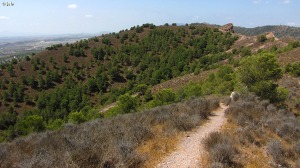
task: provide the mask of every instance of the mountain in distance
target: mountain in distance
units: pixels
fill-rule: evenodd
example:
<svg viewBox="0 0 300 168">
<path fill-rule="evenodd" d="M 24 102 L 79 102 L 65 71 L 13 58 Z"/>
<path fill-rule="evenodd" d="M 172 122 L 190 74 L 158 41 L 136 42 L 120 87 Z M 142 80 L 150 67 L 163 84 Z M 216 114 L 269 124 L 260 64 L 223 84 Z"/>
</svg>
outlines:
<svg viewBox="0 0 300 168">
<path fill-rule="evenodd" d="M 235 32 L 238 33 L 249 36 L 254 36 L 267 33 L 268 32 L 273 32 L 276 37 L 281 38 L 286 37 L 290 37 L 300 39 L 300 27 L 294 27 L 283 25 L 268 25 L 266 26 L 257 27 L 251 28 L 247 28 L 238 26 L 234 27 Z"/>
<path fill-rule="evenodd" d="M 286 37 L 300 39 L 300 27 L 296 27 L 284 25 L 267 25 L 265 26 L 261 26 L 252 28 L 248 28 L 240 26 L 234 26 L 234 32 L 240 34 L 248 36 L 255 36 L 268 33 L 271 32 L 278 38 L 284 38 Z M 199 26 L 207 26 L 219 28 L 223 26 L 216 24 L 212 24 L 204 22 L 205 23 L 193 23 L 190 25 Z"/>
</svg>

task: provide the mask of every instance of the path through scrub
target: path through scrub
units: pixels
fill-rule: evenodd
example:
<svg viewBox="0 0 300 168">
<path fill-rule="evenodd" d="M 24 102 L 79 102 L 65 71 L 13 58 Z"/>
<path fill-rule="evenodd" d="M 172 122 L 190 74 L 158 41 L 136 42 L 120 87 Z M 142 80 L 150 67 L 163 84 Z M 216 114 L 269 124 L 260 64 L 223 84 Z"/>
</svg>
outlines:
<svg viewBox="0 0 300 168">
<path fill-rule="evenodd" d="M 209 118 L 208 122 L 203 125 L 200 126 L 193 131 L 192 132 L 188 132 L 186 136 L 182 139 L 177 148 L 177 150 L 172 153 L 168 156 L 160 163 L 155 167 L 160 168 L 197 168 L 201 167 L 201 164 L 199 159 L 204 152 L 204 148 L 202 144 L 201 143 L 204 138 L 211 133 L 220 129 L 223 124 L 225 124 L 226 120 L 224 113 L 228 106 L 221 104 L 219 109 L 218 109 L 213 112 L 213 116 L 209 117 Z"/>
</svg>

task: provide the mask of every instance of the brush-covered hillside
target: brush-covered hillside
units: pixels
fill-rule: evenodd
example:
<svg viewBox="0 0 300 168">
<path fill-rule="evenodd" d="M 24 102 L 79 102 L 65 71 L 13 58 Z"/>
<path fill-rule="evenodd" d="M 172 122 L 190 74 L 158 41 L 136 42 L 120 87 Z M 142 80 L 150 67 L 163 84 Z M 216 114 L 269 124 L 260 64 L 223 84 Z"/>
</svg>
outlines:
<svg viewBox="0 0 300 168">
<path fill-rule="evenodd" d="M 86 120 L 101 116 L 98 110 L 90 110 L 96 107 L 115 102 L 120 95 L 141 93 L 140 100 L 144 102 L 151 100 L 151 86 L 170 79 L 194 72 L 198 73 L 203 70 L 211 69 L 214 63 L 230 58 L 232 54 L 224 52 L 239 38 L 229 33 L 224 33 L 216 29 L 205 27 L 167 25 L 157 27 L 151 23 L 133 27 L 129 30 L 123 30 L 118 33 L 113 33 L 80 41 L 76 43 L 63 45 L 59 44 L 48 47 L 46 51 L 28 56 L 23 60 L 13 60 L 9 63 L 1 65 L 0 96 L 1 94 L 0 115 L 1 140 L 10 140 L 16 137 L 35 131 L 41 131 L 47 128 L 51 129 L 68 121 L 73 115 L 77 116 L 80 111 L 85 111 L 89 114 L 84 114 Z M 123 112 L 129 112 L 135 109 L 127 109 Z"/>
<path fill-rule="evenodd" d="M 300 39 L 300 28 L 298 27 L 294 27 L 282 25 L 270 25 L 268 26 L 264 26 L 252 28 L 238 27 L 238 26 L 234 28 L 235 32 L 238 33 L 249 36 L 256 36 L 262 34 L 264 34 L 270 32 L 274 33 L 276 36 L 276 37 L 280 38 L 287 37 Z"/>
<path fill-rule="evenodd" d="M 292 39 L 287 41 L 270 34 L 262 34 L 258 36 L 248 36 L 240 35 L 211 26 L 201 25 L 176 26 L 176 24 L 160 26 L 145 24 L 122 31 L 88 39 L 65 45 L 57 44 L 38 54 L 33 54 L 22 60 L 12 60 L 11 63 L 1 65 L 0 92 L 1 96 L 0 131 L 0 162 L 3 167 L 152 167 L 175 148 L 183 132 L 193 130 L 204 123 L 221 102 L 230 105 L 226 113 L 229 123 L 226 127 L 232 130 L 240 130 L 256 126 L 254 132 L 244 131 L 240 140 L 235 138 L 237 131 L 231 131 L 225 138 L 220 135 L 215 136 L 220 139 L 213 142 L 207 141 L 206 149 L 210 157 L 202 159 L 211 163 L 206 165 L 244 167 L 252 158 L 247 157 L 244 147 L 264 153 L 264 147 L 268 148 L 269 154 L 264 159 L 278 165 L 277 154 L 273 150 L 285 151 L 294 145 L 299 148 L 298 141 L 300 126 L 297 117 L 300 113 L 299 99 L 300 55 L 300 42 Z M 267 131 L 271 138 L 293 144 L 281 149 L 273 148 L 275 141 L 268 143 L 268 137 L 260 133 Z M 298 150 L 291 150 L 291 155 L 285 155 L 284 163 L 289 166 L 297 165 Z M 228 97 L 233 90 L 239 92 L 242 98 L 237 102 L 229 103 Z M 276 127 L 271 126 L 280 118 L 285 119 Z M 286 136 L 294 138 L 290 141 L 286 141 Z M 284 134 L 286 128 L 289 134 Z"/>
</svg>

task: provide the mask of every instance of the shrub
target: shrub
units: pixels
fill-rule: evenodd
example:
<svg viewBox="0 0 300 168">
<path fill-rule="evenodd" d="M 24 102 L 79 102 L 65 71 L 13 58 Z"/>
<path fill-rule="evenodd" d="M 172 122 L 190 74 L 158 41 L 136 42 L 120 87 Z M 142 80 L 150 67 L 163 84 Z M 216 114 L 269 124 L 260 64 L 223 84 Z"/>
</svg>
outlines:
<svg viewBox="0 0 300 168">
<path fill-rule="evenodd" d="M 30 57 L 27 55 L 25 58 L 26 61 L 30 61 Z"/>
<path fill-rule="evenodd" d="M 134 90 L 134 91 L 142 94 L 143 96 L 145 94 L 148 88 L 149 87 L 145 84 L 139 84 Z"/>
<path fill-rule="evenodd" d="M 175 118 L 174 117 L 172 121 L 176 129 L 178 129 L 180 131 L 189 131 L 193 128 L 199 124 L 200 117 L 198 116 L 190 117 L 192 116 L 185 115 L 181 115 L 179 116 Z"/>
<path fill-rule="evenodd" d="M 13 64 L 17 64 L 18 62 L 18 60 L 14 58 L 11 60 L 12 65 Z"/>
<path fill-rule="evenodd" d="M 260 43 L 265 43 L 263 42 L 267 41 L 267 39 L 266 35 L 262 34 L 264 35 L 261 35 L 257 36 L 257 41 L 262 42 Z"/>
<path fill-rule="evenodd" d="M 237 149 L 234 147 L 233 142 L 230 138 L 225 135 L 218 132 L 214 132 L 210 134 L 209 135 L 209 136 L 203 140 L 203 143 L 206 150 L 209 151 L 210 156 L 209 157 L 211 162 L 215 162 L 224 164 L 230 166 L 232 165 L 234 156 L 237 154 Z"/>
<path fill-rule="evenodd" d="M 249 47 L 245 47 L 241 49 L 240 53 L 242 57 L 250 56 L 252 53 L 251 54 L 251 49 Z"/>
<path fill-rule="evenodd" d="M 299 141 L 295 143 L 293 147 L 293 149 L 294 149 L 296 153 L 300 155 L 300 140 L 297 140 Z"/>
<path fill-rule="evenodd" d="M 57 130 L 61 128 L 62 128 L 62 127 L 64 123 L 65 122 L 61 119 L 57 119 L 55 120 L 48 125 L 47 128 L 51 130 Z"/>
<path fill-rule="evenodd" d="M 278 140 L 272 139 L 267 145 L 267 152 L 271 155 L 273 159 L 277 164 L 284 165 L 285 163 L 284 150 L 281 144 Z"/>
<path fill-rule="evenodd" d="M 15 126 L 16 126 L 16 131 L 20 133 L 22 135 L 26 135 L 32 132 L 39 132 L 44 130 L 45 128 L 44 121 L 43 123 L 43 118 L 42 116 L 34 115 L 29 115 L 20 119 Z"/>
<path fill-rule="evenodd" d="M 285 68 L 285 72 L 287 72 L 296 77 L 300 76 L 300 62 L 297 62 L 293 63 L 288 63 Z"/>
<path fill-rule="evenodd" d="M 268 99 L 272 102 L 276 102 L 281 101 L 285 98 L 287 92 L 280 89 L 278 89 L 278 85 L 274 82 L 282 77 L 282 73 L 280 67 L 274 54 L 266 53 L 261 54 L 253 56 L 243 59 L 239 68 L 237 72 L 237 79 L 248 88 L 250 92 L 254 92 L 257 95 L 264 99 Z"/>
<path fill-rule="evenodd" d="M 154 100 L 161 103 L 162 104 L 168 104 L 174 102 L 176 98 L 176 94 L 174 92 L 169 89 L 165 89 L 159 92 L 154 95 Z"/>
<path fill-rule="evenodd" d="M 68 119 L 69 117 L 69 122 L 79 124 L 86 121 L 87 120 L 85 116 L 84 116 L 82 112 L 73 112 L 69 114 Z"/>
<path fill-rule="evenodd" d="M 300 133 L 300 128 L 297 123 L 298 122 L 286 121 L 283 123 L 281 123 L 277 125 L 276 130 L 275 130 L 277 134 L 283 138 L 291 140 L 294 139 L 300 138 L 297 133 L 297 132 Z"/>
<path fill-rule="evenodd" d="M 187 97 L 195 97 L 193 96 L 197 97 L 201 97 L 199 96 L 203 95 L 202 86 L 198 84 L 194 84 L 192 83 L 190 84 L 186 87 L 185 87 L 184 91 Z"/>
<path fill-rule="evenodd" d="M 118 98 L 118 102 L 117 103 L 121 111 L 121 113 L 127 113 L 135 111 L 137 106 L 137 102 L 136 98 L 133 97 L 128 94 L 124 94 L 126 95 L 123 95 Z"/>
</svg>

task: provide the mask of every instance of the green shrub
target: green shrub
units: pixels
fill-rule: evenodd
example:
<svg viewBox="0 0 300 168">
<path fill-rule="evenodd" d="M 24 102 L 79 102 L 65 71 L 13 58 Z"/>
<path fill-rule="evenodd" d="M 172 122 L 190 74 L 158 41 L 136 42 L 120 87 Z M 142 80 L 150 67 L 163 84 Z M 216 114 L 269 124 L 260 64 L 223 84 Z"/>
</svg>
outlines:
<svg viewBox="0 0 300 168">
<path fill-rule="evenodd" d="M 13 111 L 11 112 L 1 112 L 0 115 L 0 130 L 3 130 L 8 128 L 9 126 L 14 125 L 17 119 L 17 114 Z"/>
<path fill-rule="evenodd" d="M 241 56 L 244 57 L 249 56 L 253 53 L 251 53 L 251 49 L 248 47 L 243 47 L 240 52 Z"/>
<path fill-rule="evenodd" d="M 123 95 L 118 98 L 118 102 L 117 102 L 119 109 L 120 107 L 121 113 L 127 113 L 135 111 L 137 106 L 137 102 L 136 98 L 133 97 L 128 94 L 124 94 L 126 95 Z"/>
<path fill-rule="evenodd" d="M 249 57 L 246 58 L 241 61 L 241 65 L 238 70 L 236 74 L 238 81 L 245 85 L 249 90 L 251 92 L 253 92 L 264 99 L 268 99 L 272 101 L 272 102 L 281 101 L 278 96 L 279 94 L 284 95 L 284 93 L 278 93 L 278 85 L 274 83 L 274 82 L 282 77 L 282 72 L 276 58 L 274 54 L 268 53 L 261 53 L 263 54 L 256 55 Z M 282 98 L 285 96 L 281 97 Z"/>
<path fill-rule="evenodd" d="M 79 124 L 86 121 L 87 120 L 83 113 L 81 112 L 73 112 L 68 115 L 69 122 Z"/>
<path fill-rule="evenodd" d="M 16 124 L 16 131 L 22 135 L 26 135 L 32 132 L 39 132 L 44 130 L 45 129 L 45 125 L 43 121 L 43 117 L 38 115 L 29 115 L 20 119 Z"/>
<path fill-rule="evenodd" d="M 158 104 L 162 105 L 164 104 L 168 104 L 174 102 L 175 102 L 176 98 L 176 94 L 172 91 L 169 89 L 165 89 L 159 92 L 154 95 L 154 102 L 155 100 Z"/>
<path fill-rule="evenodd" d="M 299 77 L 300 75 L 300 62 L 297 62 L 293 63 L 288 63 L 285 68 L 285 72 L 289 73 L 294 76 L 297 77 Z"/>
<path fill-rule="evenodd" d="M 142 94 L 143 96 L 145 94 L 148 88 L 149 87 L 145 84 L 139 84 L 135 89 L 134 91 Z"/>
<path fill-rule="evenodd" d="M 49 124 L 48 123 L 47 129 L 52 130 L 58 130 L 58 129 L 62 128 L 63 124 L 64 126 L 64 121 L 61 119 L 57 119 L 55 120 Z"/>
<path fill-rule="evenodd" d="M 266 35 L 262 34 L 264 35 L 261 35 L 257 36 L 257 41 L 262 42 L 260 43 L 265 43 L 263 42 L 267 41 L 267 39 Z"/>
<path fill-rule="evenodd" d="M 202 88 L 203 87 L 199 84 L 192 83 L 190 84 L 184 89 L 184 94 L 185 92 L 186 97 L 199 97 L 203 95 Z"/>
</svg>

